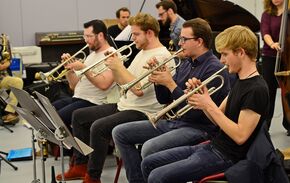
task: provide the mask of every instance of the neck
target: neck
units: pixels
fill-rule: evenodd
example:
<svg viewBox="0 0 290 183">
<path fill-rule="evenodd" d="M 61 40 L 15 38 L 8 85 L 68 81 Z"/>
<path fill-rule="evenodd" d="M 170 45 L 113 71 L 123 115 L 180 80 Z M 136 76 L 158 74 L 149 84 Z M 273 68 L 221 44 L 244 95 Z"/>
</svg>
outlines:
<svg viewBox="0 0 290 183">
<path fill-rule="evenodd" d="M 126 27 L 122 26 L 119 22 L 118 25 L 118 27 L 122 30 Z"/>
<path fill-rule="evenodd" d="M 108 42 L 102 43 L 102 46 L 95 50 L 96 54 L 97 53 L 107 50 L 109 47 L 110 49 L 110 44 L 109 46 Z"/>
<path fill-rule="evenodd" d="M 195 55 L 191 56 L 191 59 L 194 60 L 200 56 L 204 54 L 208 51 L 210 50 L 204 47 L 203 47 L 201 48 L 200 49 L 195 51 L 196 52 Z"/>
<path fill-rule="evenodd" d="M 174 24 L 177 19 L 178 15 L 177 17 L 177 14 L 173 14 L 170 19 L 171 19 L 171 24 Z"/>
<path fill-rule="evenodd" d="M 150 41 L 148 41 L 148 43 L 146 47 L 142 49 L 144 50 L 148 50 L 158 48 L 163 46 L 160 42 L 158 38 L 154 38 Z"/>
<path fill-rule="evenodd" d="M 245 63 L 243 68 L 241 68 L 241 69 L 238 73 L 240 79 L 245 79 L 250 78 L 259 74 L 257 70 L 255 61 L 251 61 L 251 63 Z"/>
</svg>

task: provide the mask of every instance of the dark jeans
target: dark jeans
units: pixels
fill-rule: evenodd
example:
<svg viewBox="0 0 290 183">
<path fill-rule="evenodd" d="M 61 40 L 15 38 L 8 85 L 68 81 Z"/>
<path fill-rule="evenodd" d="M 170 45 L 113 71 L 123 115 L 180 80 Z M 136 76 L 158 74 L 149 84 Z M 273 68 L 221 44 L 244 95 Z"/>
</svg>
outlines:
<svg viewBox="0 0 290 183">
<path fill-rule="evenodd" d="M 114 128 L 113 133 L 113 138 L 116 146 L 119 150 L 125 166 L 127 179 L 131 183 L 140 183 L 144 182 L 143 177 L 142 179 L 141 164 L 142 159 L 152 154 L 163 150 L 168 149 L 175 147 L 189 145 L 194 145 L 198 143 L 202 142 L 208 139 L 208 135 L 206 132 L 190 127 L 188 123 L 180 121 L 175 121 L 159 120 L 157 124 L 157 129 L 155 129 L 151 123 L 147 120 L 142 121 L 138 121 L 120 125 Z M 136 144 L 143 144 L 141 152 L 141 156 L 139 151 L 136 147 Z"/>
<path fill-rule="evenodd" d="M 94 106 L 97 104 L 94 104 L 88 101 L 81 99 L 69 97 L 64 97 L 66 98 L 62 98 L 54 102 L 53 103 L 52 105 L 54 106 L 58 113 L 61 118 L 70 131 L 73 131 L 71 130 L 72 116 L 73 112 L 77 109 L 87 107 Z"/>
<path fill-rule="evenodd" d="M 262 56 L 262 63 L 263 73 L 263 77 L 267 83 L 269 89 L 270 105 L 269 114 L 267 119 L 266 120 L 269 128 L 270 128 L 271 122 L 274 112 L 275 106 L 275 102 L 276 94 L 278 86 L 278 83 L 274 74 L 275 70 L 276 57 Z"/>
<path fill-rule="evenodd" d="M 228 160 L 217 150 L 210 144 L 200 144 L 195 146 L 186 146 L 178 147 L 166 150 L 152 154 L 147 157 L 143 160 L 141 165 L 144 178 L 148 183 L 184 183 L 195 180 L 199 180 L 206 176 L 211 175 L 217 173 L 224 172 L 228 168 L 233 165 L 232 161 Z"/>
<path fill-rule="evenodd" d="M 102 170 L 106 157 L 110 140 L 112 139 L 111 133 L 114 127 L 120 124 L 139 120 L 143 120 L 147 118 L 146 115 L 139 111 L 133 110 L 118 111 L 117 104 L 106 104 L 102 105 L 79 109 L 73 113 L 73 118 L 72 122 L 73 126 L 73 134 L 85 143 L 90 145 L 94 150 L 88 157 L 85 156 L 75 150 L 74 151 L 76 158 L 76 164 L 83 164 L 88 162 L 88 172 L 91 177 L 97 179 L 101 177 Z"/>
</svg>

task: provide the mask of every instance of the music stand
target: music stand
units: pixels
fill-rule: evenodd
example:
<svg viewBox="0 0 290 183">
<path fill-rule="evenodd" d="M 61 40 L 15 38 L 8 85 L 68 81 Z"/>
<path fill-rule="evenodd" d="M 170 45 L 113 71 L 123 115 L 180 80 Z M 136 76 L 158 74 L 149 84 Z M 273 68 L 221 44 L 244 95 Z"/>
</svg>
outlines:
<svg viewBox="0 0 290 183">
<path fill-rule="evenodd" d="M 11 99 L 10 99 L 8 94 L 5 89 L 0 89 L 0 101 L 4 104 L 2 105 L 7 104 L 9 103 Z M 2 118 L 4 109 L 4 107 L 2 108 L 1 106 L 0 119 L 0 126 L 2 126 L 6 129 L 12 133 L 13 133 L 13 130 L 12 130 L 8 127 L 7 126 L 4 122 Z"/>
<path fill-rule="evenodd" d="M 1 172 L 1 160 L 5 161 L 8 165 L 9 165 L 15 170 L 19 169 L 17 168 L 19 167 L 17 167 L 10 162 L 4 157 L 3 158 L 2 154 L 4 155 L 8 155 L 8 153 L 1 151 L 0 152 L 0 174 Z M 6 91 L 7 90 L 1 89 L 0 90 L 0 101 L 1 99 L 3 103 L 8 103 L 10 100 L 9 96 Z M 2 126 L 6 129 L 12 133 L 13 133 L 13 129 L 12 131 L 9 127 L 7 127 L 2 119 L 2 110 L 0 113 L 0 126 Z"/>
<path fill-rule="evenodd" d="M 58 140 L 54 137 L 54 133 L 45 125 L 44 125 L 42 121 L 41 121 L 30 111 L 24 108 L 22 108 L 14 106 L 14 108 L 20 116 L 22 116 L 37 132 L 36 131 L 36 136 L 38 140 L 43 141 L 48 140 L 55 143 L 58 143 Z M 45 183 L 45 165 L 43 155 L 42 147 L 41 148 L 40 146 L 41 152 L 42 166 L 43 182 Z M 36 176 L 35 176 L 33 181 L 31 182 L 39 182 L 36 180 Z M 36 168 L 34 168 L 34 175 L 36 175 Z M 35 156 L 34 159 L 33 161 L 35 161 Z M 41 146 L 42 146 L 42 142 L 41 144 L 40 142 Z M 34 154 L 34 150 L 33 148 L 33 152 Z M 34 164 L 35 166 L 35 163 Z"/>
<path fill-rule="evenodd" d="M 63 143 L 65 143 L 72 146 L 73 147 L 85 156 L 92 152 L 93 150 L 92 148 L 88 146 L 76 137 L 73 137 L 72 135 L 60 117 L 56 111 L 54 107 L 50 102 L 48 98 L 36 91 L 35 92 L 35 93 L 43 106 L 47 111 L 56 126 L 55 135 L 55 136 L 59 141 L 61 161 L 62 171 L 62 177 L 64 180 L 64 164 L 63 147 Z"/>
<path fill-rule="evenodd" d="M 46 139 L 60 145 L 61 156 L 62 178 L 63 183 L 64 181 L 64 167 L 63 150 L 63 146 L 65 145 L 67 149 L 73 147 L 81 153 L 85 155 L 87 155 L 93 151 L 93 149 L 87 145 L 77 138 L 72 136 L 72 135 L 65 125 L 62 120 L 57 113 L 47 97 L 44 96 L 37 92 L 35 92 L 39 100 L 38 102 L 35 98 L 35 100 L 31 100 L 31 97 L 26 91 L 14 88 L 12 88 L 12 91 L 17 98 L 22 96 L 22 102 L 25 102 L 25 106 L 29 109 L 23 112 L 27 112 L 26 113 L 34 110 L 42 113 L 44 114 L 40 114 L 36 115 L 36 112 L 28 114 L 26 114 L 27 116 L 25 117 L 32 117 L 29 115 L 33 115 L 31 116 L 35 118 L 42 116 L 41 117 L 47 116 L 45 117 L 48 117 L 43 119 L 48 119 L 50 120 L 46 121 L 39 120 L 38 124 L 40 122 L 49 129 L 47 123 L 51 126 L 51 125 L 55 127 L 55 129 L 54 134 L 53 132 L 54 138 L 49 138 L 49 137 Z M 19 112 L 24 115 L 22 110 Z M 35 127 L 39 128 L 39 124 Z M 33 104 L 37 104 L 36 106 Z M 51 131 L 52 130 L 50 130 L 49 135 Z"/>
</svg>

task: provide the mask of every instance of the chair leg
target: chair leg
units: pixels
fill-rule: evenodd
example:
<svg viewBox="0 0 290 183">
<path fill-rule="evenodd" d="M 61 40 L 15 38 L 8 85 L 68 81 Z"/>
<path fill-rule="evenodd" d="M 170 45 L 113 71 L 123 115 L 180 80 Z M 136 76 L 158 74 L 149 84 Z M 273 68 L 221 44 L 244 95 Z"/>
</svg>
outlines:
<svg viewBox="0 0 290 183">
<path fill-rule="evenodd" d="M 123 162 L 121 158 L 117 157 L 116 158 L 117 166 L 117 170 L 115 176 L 114 183 L 118 183 L 118 181 L 121 170 Z"/>
</svg>

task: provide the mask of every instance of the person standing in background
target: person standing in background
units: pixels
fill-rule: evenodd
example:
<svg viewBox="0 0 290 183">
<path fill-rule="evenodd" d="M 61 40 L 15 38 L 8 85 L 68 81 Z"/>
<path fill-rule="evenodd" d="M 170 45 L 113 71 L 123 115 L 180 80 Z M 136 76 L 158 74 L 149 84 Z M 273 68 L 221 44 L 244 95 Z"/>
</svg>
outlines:
<svg viewBox="0 0 290 183">
<path fill-rule="evenodd" d="M 116 11 L 116 15 L 117 21 L 118 23 L 109 27 L 108 30 L 108 34 L 114 38 L 116 38 L 128 24 L 128 21 L 130 17 L 130 10 L 128 8 L 124 7 L 121 8 Z"/>
<path fill-rule="evenodd" d="M 262 15 L 261 22 L 261 33 L 264 43 L 262 51 L 262 62 L 263 76 L 267 83 L 268 84 L 270 100 L 270 109 L 268 118 L 266 119 L 269 129 L 270 127 L 272 118 L 274 113 L 275 105 L 275 100 L 278 84 L 274 74 L 275 64 L 277 51 L 280 51 L 279 38 L 280 28 L 283 10 L 283 0 L 264 0 L 264 11 Z"/>
<path fill-rule="evenodd" d="M 185 21 L 182 17 L 177 14 L 177 8 L 176 4 L 172 1 L 168 0 L 164 0 L 156 4 L 157 12 L 158 10 L 158 15 L 160 20 L 159 22 L 163 24 L 161 25 L 165 25 L 170 24 L 170 28 L 169 29 L 170 33 L 170 37 L 171 41 L 169 43 L 169 49 L 170 51 L 177 50 L 180 48 L 178 44 L 179 42 L 179 38 L 182 26 L 182 25 Z"/>
</svg>

